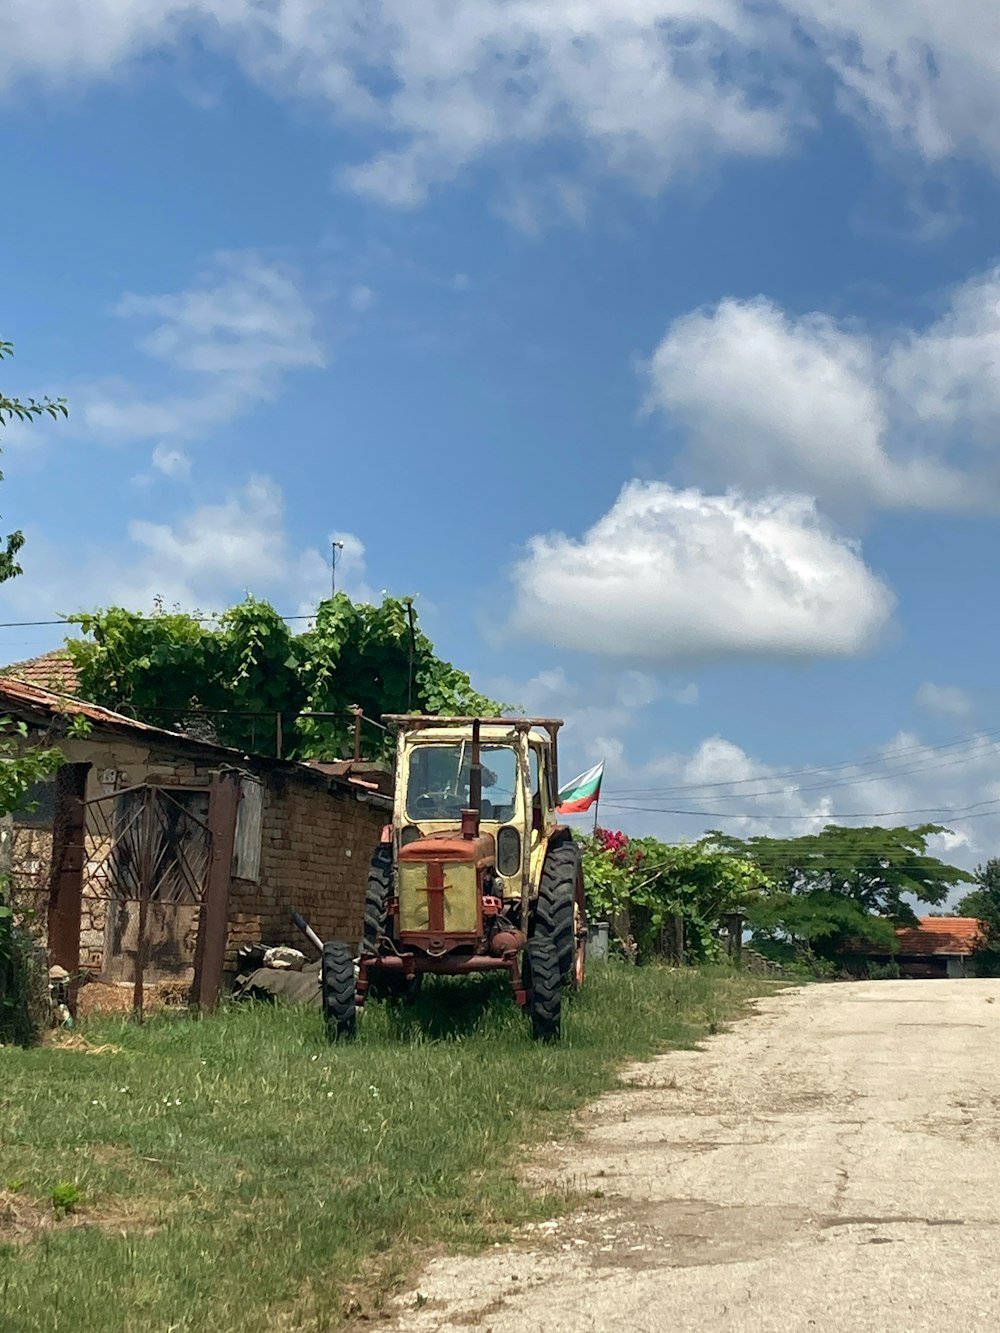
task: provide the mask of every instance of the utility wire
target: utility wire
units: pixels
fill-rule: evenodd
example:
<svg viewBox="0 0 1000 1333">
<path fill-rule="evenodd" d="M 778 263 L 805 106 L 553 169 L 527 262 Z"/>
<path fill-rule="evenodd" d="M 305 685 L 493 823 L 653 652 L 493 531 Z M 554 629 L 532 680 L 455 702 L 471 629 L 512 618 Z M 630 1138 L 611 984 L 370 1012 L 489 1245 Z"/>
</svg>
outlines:
<svg viewBox="0 0 1000 1333">
<path fill-rule="evenodd" d="M 694 791 L 660 794 L 655 791 L 643 792 L 639 789 L 634 789 L 635 794 L 614 790 L 602 797 L 602 805 L 634 804 L 649 800 L 690 797 L 697 800 L 706 800 L 713 803 L 752 800 L 777 795 L 789 796 L 804 793 L 854 787 L 889 781 L 965 764 L 975 759 L 984 757 L 992 752 L 992 743 L 983 741 L 978 747 L 974 746 L 964 753 L 931 763 L 905 768 L 893 769 L 862 776 L 817 783 L 788 785 L 764 790 L 714 794 Z"/>
<path fill-rule="evenodd" d="M 890 753 L 865 759 L 847 760 L 824 766 L 810 766 L 797 769 L 773 772 L 750 778 L 676 785 L 664 787 L 616 788 L 614 795 L 633 795 L 641 792 L 665 796 L 706 791 L 720 788 L 743 787 L 758 783 L 779 781 L 786 777 L 807 776 L 853 768 L 864 768 L 879 764 L 892 763 L 897 757 L 919 752 L 929 753 L 942 751 L 993 738 L 1000 738 L 1000 727 L 970 733 L 933 745 L 917 744 L 899 747 Z"/>
</svg>

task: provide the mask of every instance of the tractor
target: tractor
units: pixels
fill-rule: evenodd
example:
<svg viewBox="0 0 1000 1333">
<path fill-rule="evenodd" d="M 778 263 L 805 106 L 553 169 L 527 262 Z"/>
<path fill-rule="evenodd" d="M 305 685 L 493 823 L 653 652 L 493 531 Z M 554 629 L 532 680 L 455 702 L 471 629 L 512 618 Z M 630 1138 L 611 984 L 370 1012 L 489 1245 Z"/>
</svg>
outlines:
<svg viewBox="0 0 1000 1333">
<path fill-rule="evenodd" d="M 358 1012 L 369 999 L 404 1001 L 417 996 L 424 974 L 455 976 L 491 971 L 506 971 L 515 1000 L 528 1013 L 535 1038 L 548 1041 L 560 1037 L 562 993 L 583 985 L 587 930 L 580 852 L 569 830 L 556 818 L 558 720 L 545 718 L 508 719 L 387 715 L 382 721 L 397 734 L 393 823 L 385 827 L 371 863 L 359 957 L 347 942 L 333 939 L 324 945 L 321 972 L 322 1005 L 329 1035 L 334 1040 L 354 1035 Z"/>
</svg>

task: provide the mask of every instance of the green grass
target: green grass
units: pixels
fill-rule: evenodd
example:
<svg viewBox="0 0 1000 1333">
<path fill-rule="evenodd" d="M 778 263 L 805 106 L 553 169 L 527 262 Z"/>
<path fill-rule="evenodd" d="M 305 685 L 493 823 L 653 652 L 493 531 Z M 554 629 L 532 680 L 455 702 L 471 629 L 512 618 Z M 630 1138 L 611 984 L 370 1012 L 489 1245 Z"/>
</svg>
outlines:
<svg viewBox="0 0 1000 1333">
<path fill-rule="evenodd" d="M 430 1245 L 473 1246 L 506 1237 L 519 1223 L 565 1208 L 567 1199 L 535 1195 L 516 1180 L 524 1146 L 564 1130 L 572 1112 L 612 1083 L 622 1060 L 650 1055 L 666 1045 L 689 1046 L 737 1012 L 748 997 L 772 988 L 754 977 L 609 965 L 591 969 L 585 991 L 571 1003 L 561 1045 L 533 1045 L 525 1020 L 493 977 L 428 987 L 417 1010 L 400 1012 L 371 1004 L 356 1043 L 329 1046 L 317 1011 L 253 1006 L 228 1008 L 203 1021 L 161 1014 L 143 1027 L 96 1019 L 83 1028 L 89 1041 L 119 1047 L 100 1054 L 50 1049 L 0 1049 L 0 1191 L 16 1182 L 15 1213 L 21 1202 L 51 1225 L 19 1234 L 3 1231 L 4 1203 L 0 1193 L 0 1328 L 6 1333 L 254 1333 L 285 1328 L 336 1329 L 351 1313 L 373 1309 Z"/>
</svg>

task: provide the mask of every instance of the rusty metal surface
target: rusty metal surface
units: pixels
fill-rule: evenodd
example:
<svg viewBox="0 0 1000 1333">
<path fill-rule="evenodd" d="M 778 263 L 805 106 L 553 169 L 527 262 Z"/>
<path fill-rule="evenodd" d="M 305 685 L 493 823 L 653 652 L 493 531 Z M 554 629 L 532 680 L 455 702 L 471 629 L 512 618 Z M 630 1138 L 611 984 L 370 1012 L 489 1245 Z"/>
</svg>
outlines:
<svg viewBox="0 0 1000 1333">
<path fill-rule="evenodd" d="M 58 770 L 55 780 L 55 810 L 48 910 L 48 940 L 50 965 L 62 966 L 70 976 L 69 1011 L 75 1015 L 77 984 L 80 960 L 81 919 L 84 861 L 84 799 L 89 764 L 66 764 Z"/>
<path fill-rule="evenodd" d="M 204 907 L 195 962 L 194 1000 L 204 1010 L 213 1010 L 218 1001 L 224 964 L 228 919 L 228 905 L 239 798 L 239 775 L 233 771 L 216 774 L 211 789 L 208 822 L 212 838 L 212 852 Z"/>
<path fill-rule="evenodd" d="M 145 783 L 86 802 L 86 887 L 90 896 L 110 900 L 144 900 L 175 904 L 195 904 L 203 900 L 207 883 L 212 841 L 210 827 L 183 802 L 188 792 Z M 198 804 L 202 803 L 207 793 L 202 789 L 189 793 Z"/>
<path fill-rule="evenodd" d="M 560 728 L 564 725 L 563 720 L 549 717 L 487 717 L 434 715 L 384 714 L 382 720 L 387 726 L 407 727 L 414 730 L 438 727 L 471 727 L 473 723 L 478 722 L 484 727 L 504 727 L 510 729 L 529 729 L 537 726 L 545 729 Z"/>
<path fill-rule="evenodd" d="M 452 830 L 435 832 L 410 842 L 400 849 L 398 857 L 401 862 L 450 861 L 471 862 L 478 866 L 492 865 L 495 859 L 495 841 L 491 834 L 479 834 L 476 838 L 466 839 Z"/>
</svg>

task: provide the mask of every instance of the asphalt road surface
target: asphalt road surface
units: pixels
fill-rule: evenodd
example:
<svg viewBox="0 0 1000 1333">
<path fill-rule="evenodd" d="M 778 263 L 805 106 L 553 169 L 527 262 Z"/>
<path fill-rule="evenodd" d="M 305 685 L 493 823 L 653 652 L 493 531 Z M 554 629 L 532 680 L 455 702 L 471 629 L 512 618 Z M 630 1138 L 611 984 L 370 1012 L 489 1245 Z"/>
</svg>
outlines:
<svg viewBox="0 0 1000 1333">
<path fill-rule="evenodd" d="M 954 1330 L 1000 1330 L 1000 980 L 876 982 L 809 987 L 772 996 L 756 1004 L 754 1014 L 694 1052 L 673 1053 L 625 1072 L 622 1088 L 602 1098 L 582 1118 L 582 1136 L 542 1152 L 543 1178 L 591 1193 L 585 1206 L 567 1217 L 529 1229 L 516 1243 L 473 1257 L 435 1259 L 397 1304 L 396 1326 L 412 1333 L 467 1327 L 486 1333 L 674 1333 L 677 1329 L 707 1333 L 852 1333 L 856 1330 L 950 1333 Z"/>
</svg>

